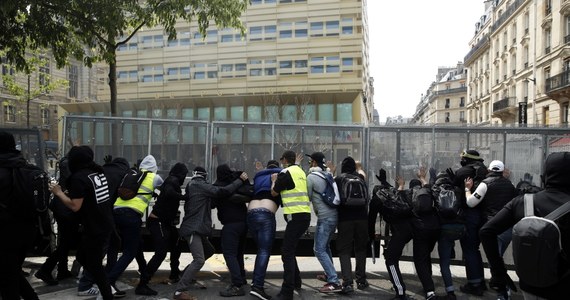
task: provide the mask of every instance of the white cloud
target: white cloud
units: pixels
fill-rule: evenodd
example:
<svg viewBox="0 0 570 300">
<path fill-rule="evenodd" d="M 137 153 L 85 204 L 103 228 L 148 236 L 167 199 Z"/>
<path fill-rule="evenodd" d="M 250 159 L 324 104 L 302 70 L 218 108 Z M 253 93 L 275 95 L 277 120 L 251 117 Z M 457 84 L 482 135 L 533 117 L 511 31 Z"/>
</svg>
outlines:
<svg viewBox="0 0 570 300">
<path fill-rule="evenodd" d="M 434 1 L 418 0 L 401 1 L 367 0 L 368 10 L 370 50 L 370 74 L 374 79 L 375 96 L 374 101 L 382 122 L 388 117 L 400 115 L 407 117 L 412 116 L 419 101 L 429 86 L 435 79 L 438 66 L 455 66 L 469 51 L 469 42 L 474 36 L 475 24 L 484 12 L 484 0 L 438 0 Z"/>
</svg>

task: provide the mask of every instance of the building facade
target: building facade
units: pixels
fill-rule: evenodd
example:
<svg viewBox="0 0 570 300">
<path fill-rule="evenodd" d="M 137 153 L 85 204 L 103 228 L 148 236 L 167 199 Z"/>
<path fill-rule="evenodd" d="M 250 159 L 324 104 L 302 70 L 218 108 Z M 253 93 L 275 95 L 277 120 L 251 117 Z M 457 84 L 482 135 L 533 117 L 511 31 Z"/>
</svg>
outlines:
<svg viewBox="0 0 570 300">
<path fill-rule="evenodd" d="M 253 0 L 241 18 L 248 31 L 244 37 L 235 29 L 218 29 L 211 25 L 205 37 L 199 34 L 197 24 L 181 22 L 176 25 L 177 39 L 169 40 L 161 27 L 143 29 L 117 51 L 118 115 L 128 117 L 151 117 L 194 120 L 269 121 L 297 122 L 302 121 L 348 124 L 373 122 L 373 92 L 368 63 L 368 32 L 366 10 L 366 1 L 352 0 Z M 94 115 L 109 115 L 109 86 L 99 85 L 97 103 L 78 103 L 62 106 L 68 113 Z M 101 72 L 100 82 L 106 81 L 106 72 Z"/>
<path fill-rule="evenodd" d="M 427 90 L 425 95 L 422 95 L 421 99 L 412 118 L 413 123 L 427 124 L 458 125 L 466 124 L 467 107 L 466 109 L 467 85 L 466 87 L 467 71 L 460 61 L 455 67 L 439 67 L 437 72 L 436 79 Z"/>
<path fill-rule="evenodd" d="M 529 124 L 543 126 L 568 126 L 568 118 L 570 82 L 568 78 L 570 67 L 570 0 L 494 0 L 485 2 L 485 13 L 476 24 L 475 34 L 470 43 L 471 49 L 464 59 L 464 64 L 467 69 L 468 95 L 467 107 L 469 111 L 467 121 L 471 124 Z"/>
</svg>

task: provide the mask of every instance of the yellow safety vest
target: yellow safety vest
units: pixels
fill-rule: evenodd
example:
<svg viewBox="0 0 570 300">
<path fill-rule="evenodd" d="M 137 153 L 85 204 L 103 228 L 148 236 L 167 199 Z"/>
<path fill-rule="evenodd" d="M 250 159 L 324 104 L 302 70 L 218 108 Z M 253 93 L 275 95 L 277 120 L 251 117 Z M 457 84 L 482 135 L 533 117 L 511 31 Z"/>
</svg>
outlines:
<svg viewBox="0 0 570 300">
<path fill-rule="evenodd" d="M 298 165 L 294 165 L 287 168 L 295 184 L 295 188 L 290 190 L 285 190 L 281 191 L 281 195 L 283 206 L 283 214 L 307 213 L 311 213 L 310 206 L 310 202 L 307 191 L 307 187 L 306 174 Z"/>
<path fill-rule="evenodd" d="M 142 215 L 147 208 L 149 203 L 152 199 L 152 193 L 154 192 L 154 188 L 153 184 L 156 174 L 149 172 L 141 184 L 137 195 L 133 198 L 129 200 L 125 200 L 120 197 L 118 197 L 114 205 L 115 208 L 122 207 L 127 207 L 133 209 L 138 212 Z"/>
</svg>

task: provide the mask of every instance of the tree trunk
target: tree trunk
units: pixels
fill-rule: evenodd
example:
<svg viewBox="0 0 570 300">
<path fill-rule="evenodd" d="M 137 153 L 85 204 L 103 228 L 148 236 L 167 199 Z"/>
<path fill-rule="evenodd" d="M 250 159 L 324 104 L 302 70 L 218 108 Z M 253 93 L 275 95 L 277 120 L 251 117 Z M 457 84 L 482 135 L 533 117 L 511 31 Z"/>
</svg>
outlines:
<svg viewBox="0 0 570 300">
<path fill-rule="evenodd" d="M 116 60 L 109 63 L 109 76 L 110 98 L 110 105 L 111 117 L 117 117 L 117 67 Z M 116 157 L 118 156 L 122 156 L 121 150 L 119 126 L 117 122 L 113 121 L 111 124 L 111 143 L 112 155 Z"/>
</svg>

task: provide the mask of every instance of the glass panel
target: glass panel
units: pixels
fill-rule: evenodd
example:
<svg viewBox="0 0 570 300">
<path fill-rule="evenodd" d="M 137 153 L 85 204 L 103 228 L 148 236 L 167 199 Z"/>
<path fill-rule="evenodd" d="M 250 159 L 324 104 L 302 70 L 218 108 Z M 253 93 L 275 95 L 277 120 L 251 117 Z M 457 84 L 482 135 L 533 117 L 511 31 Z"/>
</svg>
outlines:
<svg viewBox="0 0 570 300">
<path fill-rule="evenodd" d="M 352 104 L 350 103 L 341 103 L 337 104 L 337 115 L 336 120 L 338 124 L 352 124 Z"/>
<path fill-rule="evenodd" d="M 334 108 L 333 104 L 319 104 L 318 107 L 318 117 L 319 123 L 330 123 L 334 122 L 334 116 L 335 116 L 334 112 Z"/>
</svg>

